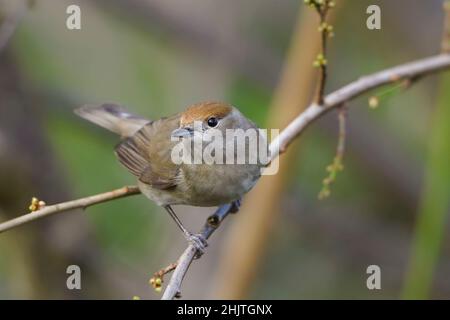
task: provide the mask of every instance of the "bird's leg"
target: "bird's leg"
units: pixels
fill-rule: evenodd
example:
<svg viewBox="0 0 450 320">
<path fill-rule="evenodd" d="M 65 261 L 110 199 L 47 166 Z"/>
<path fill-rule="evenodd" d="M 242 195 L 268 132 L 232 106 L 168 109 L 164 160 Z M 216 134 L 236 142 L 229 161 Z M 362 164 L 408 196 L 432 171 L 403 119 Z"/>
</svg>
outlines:
<svg viewBox="0 0 450 320">
<path fill-rule="evenodd" d="M 205 251 L 205 249 L 208 245 L 206 239 L 200 234 L 194 234 L 188 231 L 183 225 L 181 221 L 178 217 L 173 210 L 170 205 L 166 205 L 168 206 L 164 206 L 164 207 L 169 214 L 183 233 L 187 241 L 191 243 L 197 250 L 198 254 L 197 253 L 197 258 L 201 256 Z"/>
</svg>

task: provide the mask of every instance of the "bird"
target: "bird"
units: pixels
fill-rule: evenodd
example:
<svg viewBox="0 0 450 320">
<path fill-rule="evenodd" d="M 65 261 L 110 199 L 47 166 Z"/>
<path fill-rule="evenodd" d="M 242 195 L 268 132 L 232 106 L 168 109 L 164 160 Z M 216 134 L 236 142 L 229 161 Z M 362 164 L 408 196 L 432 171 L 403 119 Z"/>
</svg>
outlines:
<svg viewBox="0 0 450 320">
<path fill-rule="evenodd" d="M 113 103 L 106 103 L 98 105 L 85 105 L 73 110 L 77 115 L 93 123 L 118 134 L 121 138 L 114 150 L 119 162 L 132 174 L 137 178 L 137 184 L 142 194 L 166 210 L 183 233 L 186 239 L 195 246 L 198 252 L 203 253 L 207 244 L 206 240 L 199 234 L 192 233 L 187 230 L 172 208 L 175 205 L 187 205 L 201 207 L 219 206 L 228 203 L 232 203 L 238 206 L 243 195 L 253 187 L 261 176 L 261 168 L 265 166 L 260 160 L 255 163 L 232 164 L 224 163 L 175 163 L 172 158 L 172 150 L 179 142 L 176 138 L 189 142 L 197 133 L 204 134 L 215 130 L 223 134 L 230 129 L 258 129 L 258 127 L 235 107 L 223 102 L 201 102 L 187 107 L 184 111 L 153 121 L 131 113 L 121 105 Z M 260 134 L 257 139 L 265 139 Z"/>
</svg>

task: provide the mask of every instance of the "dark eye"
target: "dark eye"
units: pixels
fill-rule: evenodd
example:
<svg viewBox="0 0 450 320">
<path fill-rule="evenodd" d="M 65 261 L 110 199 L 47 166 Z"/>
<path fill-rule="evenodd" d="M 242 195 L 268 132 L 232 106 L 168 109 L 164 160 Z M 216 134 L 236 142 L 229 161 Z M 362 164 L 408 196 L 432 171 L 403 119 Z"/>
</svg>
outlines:
<svg viewBox="0 0 450 320">
<path fill-rule="evenodd" d="M 214 117 L 210 117 L 207 121 L 208 126 L 211 127 L 216 127 L 218 123 L 218 119 Z"/>
</svg>

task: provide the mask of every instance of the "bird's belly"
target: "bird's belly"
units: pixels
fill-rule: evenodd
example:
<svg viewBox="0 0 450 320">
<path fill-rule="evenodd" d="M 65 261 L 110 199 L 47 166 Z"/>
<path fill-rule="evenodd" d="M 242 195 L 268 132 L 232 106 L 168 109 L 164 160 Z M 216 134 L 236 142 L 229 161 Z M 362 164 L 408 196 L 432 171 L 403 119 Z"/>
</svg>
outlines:
<svg viewBox="0 0 450 320">
<path fill-rule="evenodd" d="M 187 168 L 183 168 L 177 183 L 176 187 L 164 190 L 158 189 L 138 181 L 139 188 L 143 194 L 160 206 L 182 204 L 201 207 L 216 206 L 234 201 L 241 197 L 255 185 L 260 176 L 260 167 L 256 165 L 206 165 L 196 165 L 191 165 Z"/>
<path fill-rule="evenodd" d="M 215 206 L 231 202 L 240 198 L 255 185 L 260 176 L 260 167 L 256 165 L 235 165 L 191 165 L 183 171 L 187 190 L 185 191 L 187 204 L 198 206 Z"/>
<path fill-rule="evenodd" d="M 156 203 L 157 205 L 161 206 L 178 204 L 182 204 L 183 202 L 181 198 L 177 192 L 175 192 L 175 188 L 164 190 L 152 187 L 153 186 L 138 181 L 138 186 L 142 193 L 148 198 Z"/>
</svg>

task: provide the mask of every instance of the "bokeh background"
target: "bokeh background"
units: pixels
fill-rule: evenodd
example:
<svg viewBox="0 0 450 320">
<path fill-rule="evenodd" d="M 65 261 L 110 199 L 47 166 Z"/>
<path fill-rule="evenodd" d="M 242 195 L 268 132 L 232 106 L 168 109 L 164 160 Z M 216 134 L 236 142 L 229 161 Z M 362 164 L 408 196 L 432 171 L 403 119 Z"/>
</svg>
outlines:
<svg viewBox="0 0 450 320">
<path fill-rule="evenodd" d="M 94 194 L 135 183 L 134 178 L 118 163 L 112 151 L 119 138 L 75 116 L 71 110 L 83 104 L 111 101 L 126 105 L 134 112 L 154 119 L 183 110 L 187 105 L 206 100 L 223 100 L 237 106 L 261 127 L 282 128 L 311 101 L 316 73 L 311 64 L 318 51 L 317 16 L 299 0 L 237 0 L 219 1 L 197 0 L 55 0 L 15 1 L 0 0 L 0 39 L 10 38 L 0 52 L 0 222 L 27 213 L 31 197 L 36 196 L 50 204 Z M 400 86 L 377 90 L 381 104 L 374 110 L 368 107 L 368 95 L 349 103 L 347 147 L 344 172 L 340 173 L 329 198 L 320 201 L 316 198 L 335 152 L 337 136 L 336 113 L 330 113 L 307 130 L 282 157 L 278 176 L 264 178 L 244 199 L 243 211 L 227 220 L 211 240 L 207 254 L 192 265 L 183 285 L 183 298 L 327 299 L 450 298 L 450 264 L 449 227 L 446 222 L 450 200 L 450 80 L 448 75 L 429 77 L 407 89 Z M 0 299 L 130 299 L 135 295 L 147 300 L 161 297 L 147 282 L 154 272 L 176 260 L 185 247 L 184 238 L 164 211 L 140 195 L 58 215 L 0 234 Z M 336 89 L 362 75 L 440 52 L 443 24 L 442 0 L 338 0 L 332 17 L 336 36 L 330 41 L 328 91 Z M 198 230 L 213 208 L 175 208 L 190 230 Z M 382 9 L 382 30 L 370 31 L 366 28 L 366 7 L 377 3 Z M 66 29 L 66 7 L 72 3 L 81 6 L 82 30 Z M 82 271 L 82 290 L 66 289 L 67 265 L 78 264 Z M 366 268 L 373 264 L 380 265 L 382 290 L 368 290 Z"/>
</svg>

